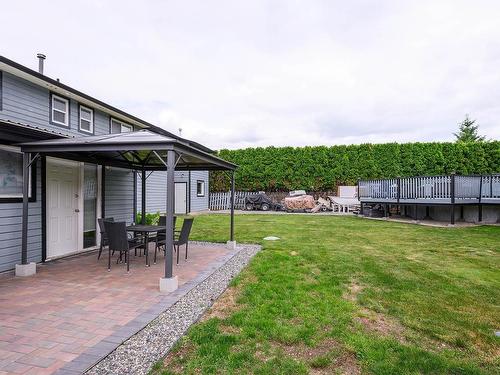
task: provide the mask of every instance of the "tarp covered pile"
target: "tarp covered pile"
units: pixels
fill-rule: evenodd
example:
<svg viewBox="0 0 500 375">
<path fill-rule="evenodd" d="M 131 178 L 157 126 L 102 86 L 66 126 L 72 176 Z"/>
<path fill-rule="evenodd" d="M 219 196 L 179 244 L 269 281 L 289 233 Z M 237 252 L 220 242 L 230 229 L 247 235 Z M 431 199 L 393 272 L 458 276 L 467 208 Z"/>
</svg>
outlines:
<svg viewBox="0 0 500 375">
<path fill-rule="evenodd" d="M 285 209 L 290 210 L 313 209 L 316 205 L 314 198 L 310 195 L 302 195 L 298 196 L 289 196 L 284 198 L 283 202 Z"/>
</svg>

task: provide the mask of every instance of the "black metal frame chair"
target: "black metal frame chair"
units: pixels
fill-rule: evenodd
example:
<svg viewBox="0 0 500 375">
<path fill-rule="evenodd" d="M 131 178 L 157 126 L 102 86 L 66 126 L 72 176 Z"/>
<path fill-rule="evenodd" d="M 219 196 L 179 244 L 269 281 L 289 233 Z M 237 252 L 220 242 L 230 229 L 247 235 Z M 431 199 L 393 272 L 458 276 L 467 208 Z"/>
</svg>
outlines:
<svg viewBox="0 0 500 375">
<path fill-rule="evenodd" d="M 142 244 L 139 240 L 135 239 L 130 240 L 127 234 L 126 223 L 124 222 L 118 222 L 104 221 L 104 225 L 106 230 L 107 235 L 109 244 L 108 247 L 108 271 L 110 271 L 111 265 L 111 258 L 112 252 L 118 251 L 120 253 L 120 257 L 117 259 L 117 263 L 125 254 L 125 260 L 127 264 L 127 272 L 129 272 L 130 256 L 130 250 L 135 249 L 138 247 L 142 246 Z"/>
<path fill-rule="evenodd" d="M 154 265 L 156 262 L 156 257 L 157 249 L 165 244 L 165 230 L 161 231 L 157 232 L 155 239 L 154 237 L 155 244 Z M 161 226 L 166 226 L 166 216 L 161 215 L 163 216 L 160 216 L 158 225 Z M 175 232 L 176 221 L 177 217 L 175 215 L 173 218 L 173 224 L 174 230 Z"/>
<path fill-rule="evenodd" d="M 107 247 L 109 243 L 107 236 L 104 221 L 107 221 L 114 222 L 114 218 L 113 217 L 110 217 L 106 218 L 98 218 L 98 224 L 100 232 L 100 246 L 98 254 L 98 260 L 99 260 L 103 249 L 106 245 Z"/>
<path fill-rule="evenodd" d="M 188 257 L 188 248 L 189 238 L 190 232 L 195 218 L 186 218 L 183 222 L 182 227 L 180 231 L 175 231 L 174 229 L 174 249 L 177 253 L 177 265 L 179 262 L 180 245 L 185 245 L 185 261 Z M 163 246 L 164 253 L 166 249 L 166 243 L 165 239 L 162 240 L 157 240 L 155 250 L 154 259 L 156 263 L 157 249 Z"/>
</svg>

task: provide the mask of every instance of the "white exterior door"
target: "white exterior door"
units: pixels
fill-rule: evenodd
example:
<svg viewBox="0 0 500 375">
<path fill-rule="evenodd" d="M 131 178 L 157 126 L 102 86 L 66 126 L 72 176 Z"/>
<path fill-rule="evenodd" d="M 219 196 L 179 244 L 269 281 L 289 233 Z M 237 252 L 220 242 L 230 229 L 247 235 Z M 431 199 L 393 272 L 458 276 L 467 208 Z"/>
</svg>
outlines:
<svg viewBox="0 0 500 375">
<path fill-rule="evenodd" d="M 187 183 L 183 182 L 177 182 L 179 183 L 175 183 L 175 214 L 186 214 L 187 212 Z"/>
<path fill-rule="evenodd" d="M 49 258 L 56 257 L 75 252 L 79 250 L 79 212 L 80 207 L 79 203 L 80 187 L 80 167 L 79 163 L 70 161 L 47 158 L 47 170 L 46 168 L 47 188 L 47 257 Z"/>
</svg>

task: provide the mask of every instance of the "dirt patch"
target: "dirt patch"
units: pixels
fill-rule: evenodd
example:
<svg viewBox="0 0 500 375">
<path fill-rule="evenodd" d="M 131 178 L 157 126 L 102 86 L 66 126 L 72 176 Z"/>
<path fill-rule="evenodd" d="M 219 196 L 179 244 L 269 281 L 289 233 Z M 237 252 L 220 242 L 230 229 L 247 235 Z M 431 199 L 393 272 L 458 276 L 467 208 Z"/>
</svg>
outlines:
<svg viewBox="0 0 500 375">
<path fill-rule="evenodd" d="M 322 273 L 321 269 L 318 268 L 318 267 L 314 267 L 311 269 L 311 273 L 317 276 L 321 274 Z"/>
<path fill-rule="evenodd" d="M 407 343 L 404 334 L 405 328 L 396 320 L 388 317 L 380 313 L 375 312 L 366 308 L 361 308 L 360 315 L 354 319 L 369 331 L 374 332 L 387 337 L 391 337 L 402 343 Z M 359 295 L 365 287 L 355 280 L 353 280 L 349 286 L 347 291 L 344 293 L 343 298 L 356 303 Z"/>
<path fill-rule="evenodd" d="M 368 330 L 372 332 L 375 332 L 383 336 L 391 337 L 395 339 L 402 344 L 407 343 L 404 335 L 405 329 L 399 322 L 384 315 L 367 309 L 362 309 L 361 312 L 362 316 L 355 318 L 356 321 L 360 323 Z"/>
<path fill-rule="evenodd" d="M 340 347 L 339 345 L 335 340 L 329 339 L 322 342 L 315 346 L 307 346 L 301 343 L 299 344 L 293 345 L 275 344 L 280 349 L 287 355 L 295 359 L 304 361 L 308 361 L 319 356 L 323 356 L 329 353 L 332 349 Z"/>
<path fill-rule="evenodd" d="M 183 373 L 184 367 L 182 363 L 184 358 L 188 357 L 192 353 L 194 349 L 193 345 L 192 345 L 187 342 L 183 342 L 180 348 L 174 352 L 171 352 L 164 358 L 163 363 L 164 367 L 174 373 Z"/>
<path fill-rule="evenodd" d="M 241 329 L 233 326 L 222 324 L 219 325 L 219 330 L 223 333 L 229 335 L 238 335 L 241 333 Z"/>
<path fill-rule="evenodd" d="M 343 355 L 339 356 L 330 367 L 329 371 L 321 372 L 316 374 L 325 374 L 330 373 L 331 369 L 335 369 L 335 371 L 341 374 L 350 375 L 357 375 L 361 374 L 361 368 L 354 354 L 352 353 L 343 353 Z"/>
<path fill-rule="evenodd" d="M 230 287 L 222 294 L 206 312 L 200 320 L 201 322 L 206 321 L 212 318 L 217 318 L 223 320 L 229 317 L 233 312 L 237 310 L 240 305 L 236 302 L 239 292 L 239 290 L 235 287 Z"/>
<path fill-rule="evenodd" d="M 343 298 L 353 302 L 356 302 L 359 294 L 361 293 L 364 288 L 364 286 L 359 283 L 355 280 L 353 280 L 349 286 L 347 291 L 344 293 Z"/>
<path fill-rule="evenodd" d="M 298 361 L 302 361 L 309 365 L 310 369 L 310 374 L 317 374 L 315 375 L 338 373 L 345 374 L 356 375 L 361 373 L 361 369 L 354 354 L 345 350 L 340 343 L 335 340 L 329 338 L 314 346 L 307 346 L 301 343 L 294 345 L 275 344 L 274 346 L 287 355 Z"/>
</svg>

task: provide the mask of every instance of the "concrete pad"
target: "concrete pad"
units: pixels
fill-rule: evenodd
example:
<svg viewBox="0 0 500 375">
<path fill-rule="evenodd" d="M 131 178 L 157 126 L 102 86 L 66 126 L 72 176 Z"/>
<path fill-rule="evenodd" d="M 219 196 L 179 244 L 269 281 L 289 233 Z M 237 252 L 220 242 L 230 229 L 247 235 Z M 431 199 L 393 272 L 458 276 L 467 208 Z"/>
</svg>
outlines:
<svg viewBox="0 0 500 375">
<path fill-rule="evenodd" d="M 179 277 L 175 276 L 171 278 L 160 278 L 159 282 L 160 292 L 164 292 L 169 293 L 174 291 L 178 289 L 178 278 Z"/>
<path fill-rule="evenodd" d="M 231 250 L 235 250 L 236 248 L 236 241 L 227 241 L 227 248 Z"/>
<path fill-rule="evenodd" d="M 28 264 L 16 264 L 15 267 L 15 275 L 20 277 L 24 277 L 31 276 L 36 274 L 36 263 L 32 262 Z"/>
</svg>

